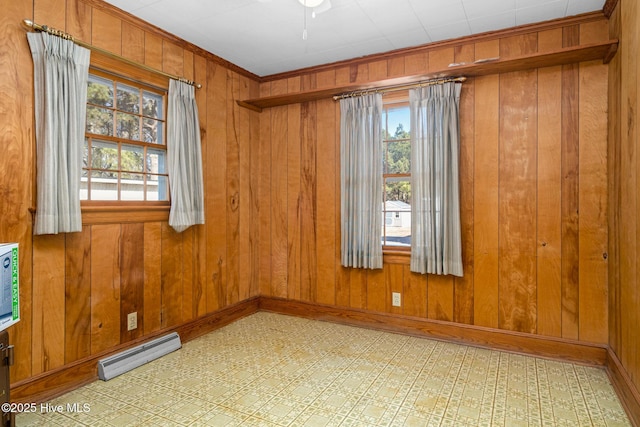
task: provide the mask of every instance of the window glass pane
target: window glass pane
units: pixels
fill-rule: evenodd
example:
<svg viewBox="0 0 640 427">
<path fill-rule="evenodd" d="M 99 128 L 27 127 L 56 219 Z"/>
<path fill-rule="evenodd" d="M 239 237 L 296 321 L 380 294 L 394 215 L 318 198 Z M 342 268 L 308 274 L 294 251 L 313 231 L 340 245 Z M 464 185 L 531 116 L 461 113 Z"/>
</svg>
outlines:
<svg viewBox="0 0 640 427">
<path fill-rule="evenodd" d="M 143 118 L 143 141 L 148 143 L 163 144 L 162 129 L 163 123 L 157 120 L 147 118 Z"/>
<path fill-rule="evenodd" d="M 147 168 L 147 172 L 163 174 L 166 173 L 166 151 L 163 150 L 147 149 L 147 160 L 146 164 Z"/>
<path fill-rule="evenodd" d="M 108 171 L 97 171 L 91 176 L 101 176 L 113 178 L 118 176 L 113 172 L 108 172 L 110 171 L 118 171 L 118 148 L 116 143 L 92 140 L 91 165 L 92 169 L 103 169 Z"/>
<path fill-rule="evenodd" d="M 409 138 L 410 126 L 410 116 L 409 109 L 406 105 L 401 107 L 387 108 L 387 129 L 390 139 L 405 139 Z"/>
<path fill-rule="evenodd" d="M 144 174 L 134 174 L 122 172 L 121 176 L 121 200 L 125 201 L 132 200 L 144 200 Z"/>
<path fill-rule="evenodd" d="M 87 106 L 86 132 L 94 134 L 112 136 L 113 134 L 113 110 L 91 106 Z"/>
<path fill-rule="evenodd" d="M 93 75 L 89 75 L 87 91 L 87 103 L 107 107 L 113 107 L 113 81 Z"/>
<path fill-rule="evenodd" d="M 410 246 L 411 240 L 411 190 L 409 178 L 387 178 L 385 181 L 385 198 L 383 214 L 383 228 L 384 244 L 396 246 Z"/>
<path fill-rule="evenodd" d="M 135 82 L 123 81 L 119 77 L 100 76 L 101 72 L 95 71 L 99 75 L 89 74 L 86 135 L 83 150 L 82 182 L 80 192 L 83 200 L 106 200 L 139 201 L 152 200 L 169 201 L 168 180 L 166 166 L 166 150 L 164 113 L 166 93 L 159 93 L 139 87 Z M 155 144 L 157 148 L 151 149 L 148 144 Z M 95 135 L 104 135 L 100 141 Z"/>
<path fill-rule="evenodd" d="M 140 93 L 139 89 L 118 82 L 117 87 L 117 103 L 116 108 L 120 111 L 131 112 L 129 113 L 139 114 L 140 110 Z"/>
<path fill-rule="evenodd" d="M 145 91 L 143 93 L 143 115 L 152 118 L 163 119 L 163 99 L 161 95 L 156 94 Z"/>
<path fill-rule="evenodd" d="M 133 140 L 140 140 L 140 134 L 139 117 L 134 115 L 118 112 L 117 115 L 117 136 L 121 138 Z"/>
<path fill-rule="evenodd" d="M 117 173 L 106 174 L 99 171 L 93 171 L 91 175 L 91 200 L 118 200 L 118 184 Z"/>
<path fill-rule="evenodd" d="M 391 141 L 386 144 L 385 173 L 393 174 L 404 173 L 410 173 L 410 166 L 411 148 L 410 141 Z"/>
<path fill-rule="evenodd" d="M 127 145 L 123 144 L 121 148 L 121 170 L 125 171 L 136 172 L 144 172 L 144 148 L 140 146 Z"/>
<path fill-rule="evenodd" d="M 147 201 L 165 201 L 169 200 L 168 193 L 167 176 L 149 175 L 147 177 Z"/>
</svg>

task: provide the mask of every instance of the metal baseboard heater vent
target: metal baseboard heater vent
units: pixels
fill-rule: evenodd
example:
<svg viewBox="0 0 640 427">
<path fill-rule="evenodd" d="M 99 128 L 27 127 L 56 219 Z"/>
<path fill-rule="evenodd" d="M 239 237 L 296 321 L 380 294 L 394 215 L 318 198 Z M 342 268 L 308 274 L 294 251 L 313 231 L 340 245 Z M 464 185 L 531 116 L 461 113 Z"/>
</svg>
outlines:
<svg viewBox="0 0 640 427">
<path fill-rule="evenodd" d="M 98 360 L 98 371 L 100 379 L 106 381 L 165 355 L 182 347 L 179 335 L 175 332 L 170 334 L 140 345 L 104 359 Z"/>
</svg>

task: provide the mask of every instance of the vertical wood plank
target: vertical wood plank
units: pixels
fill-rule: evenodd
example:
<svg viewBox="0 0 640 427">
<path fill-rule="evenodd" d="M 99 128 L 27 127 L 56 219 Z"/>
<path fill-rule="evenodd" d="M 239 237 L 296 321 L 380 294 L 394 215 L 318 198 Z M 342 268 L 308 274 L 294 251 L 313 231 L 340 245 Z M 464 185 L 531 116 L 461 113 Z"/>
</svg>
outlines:
<svg viewBox="0 0 640 427">
<path fill-rule="evenodd" d="M 336 303 L 338 306 L 351 307 L 351 269 L 341 266 L 341 157 L 340 102 L 335 102 L 335 123 L 333 127 L 335 138 L 335 151 L 336 155 L 335 168 L 335 210 L 336 226 L 335 230 L 336 246 L 336 259 L 335 263 L 336 267 Z M 342 85 L 348 83 L 348 78 L 347 67 L 336 69 L 335 78 L 335 85 Z"/>
<path fill-rule="evenodd" d="M 499 41 L 499 55 L 500 59 L 505 59 L 524 55 L 534 53 L 538 51 L 538 37 L 537 33 L 529 33 L 502 38 Z"/>
<path fill-rule="evenodd" d="M 367 284 L 368 276 L 367 272 L 362 269 L 356 268 L 345 269 L 349 272 L 349 282 L 350 286 L 349 291 L 349 306 L 352 308 L 367 308 L 367 292 L 368 286 Z"/>
<path fill-rule="evenodd" d="M 66 285 L 65 296 L 65 364 L 84 358 L 91 354 L 91 244 L 91 227 L 85 225 L 81 233 L 70 233 L 65 236 L 66 245 L 65 281 Z"/>
<path fill-rule="evenodd" d="M 288 235 L 287 256 L 288 282 L 287 297 L 296 300 L 300 299 L 301 234 L 301 160 L 301 108 L 299 103 L 287 106 L 288 131 L 287 150 L 287 163 L 286 167 L 287 179 L 287 210 L 288 222 L 287 227 Z M 301 77 L 289 78 L 287 88 L 288 92 L 300 92 Z"/>
<path fill-rule="evenodd" d="M 260 131 L 261 121 L 261 113 L 251 114 L 251 124 L 250 137 L 251 141 L 250 158 L 250 192 L 251 196 L 250 223 L 250 241 L 251 261 L 250 296 L 252 297 L 260 295 L 260 223 L 261 219 L 260 212 L 260 169 L 261 135 Z M 251 82 L 249 91 L 252 97 L 258 96 L 259 92 L 259 84 L 256 82 Z"/>
<path fill-rule="evenodd" d="M 579 226 L 578 203 L 579 179 L 579 137 L 578 133 L 579 117 L 578 105 L 579 99 L 579 71 L 577 63 L 562 66 L 562 178 L 562 309 L 562 338 L 578 339 L 579 325 L 579 300 L 579 246 L 578 234 Z M 573 46 L 579 44 L 579 28 L 575 26 L 563 28 L 563 47 Z"/>
<path fill-rule="evenodd" d="M 366 308 L 368 310 L 378 312 L 385 312 L 387 307 L 387 293 L 386 276 L 385 271 L 389 268 L 389 264 L 383 269 L 373 269 L 365 271 L 366 277 L 366 301 L 367 299 Z"/>
<path fill-rule="evenodd" d="M 388 65 L 386 60 L 375 61 L 370 63 L 368 68 L 369 72 L 369 80 L 374 81 L 386 79 L 388 76 L 388 72 L 387 67 Z"/>
<path fill-rule="evenodd" d="M 239 87 L 238 75 L 227 70 L 227 101 L 225 106 L 227 110 L 226 171 L 226 189 L 227 193 L 226 210 L 226 225 L 227 229 L 226 242 L 226 262 L 227 266 L 226 277 L 226 291 L 225 300 L 227 305 L 236 303 L 239 299 L 239 269 L 241 268 L 239 263 L 240 247 L 240 211 L 242 207 L 240 203 L 240 135 L 239 122 L 237 121 L 238 107 L 235 101 L 238 97 Z"/>
<path fill-rule="evenodd" d="M 608 272 L 609 292 L 609 331 L 608 335 L 609 345 L 613 352 L 620 357 L 621 329 L 621 294 L 620 289 L 621 283 L 620 246 L 622 241 L 621 234 L 621 175 L 620 171 L 622 163 L 621 154 L 621 114 L 622 108 L 621 57 L 624 51 L 620 49 L 620 54 L 614 56 L 609 65 L 608 98 L 609 111 L 608 130 L 608 177 L 609 219 L 608 223 L 609 245 L 608 252 L 609 268 Z M 620 7 L 616 7 L 609 20 L 610 36 L 614 38 L 621 38 L 620 20 Z"/>
<path fill-rule="evenodd" d="M 537 98 L 537 70 L 504 74 L 500 75 L 500 109 L 499 207 L 499 328 L 532 333 L 536 332 L 536 184 Z"/>
<path fill-rule="evenodd" d="M 33 339 L 32 344 L 33 360 L 32 373 L 35 374 L 47 371 L 64 365 L 65 337 L 65 312 L 63 308 L 65 303 L 65 239 L 63 234 L 53 235 L 34 236 L 33 261 L 34 280 L 33 285 Z"/>
<path fill-rule="evenodd" d="M 158 69 L 162 69 L 163 61 L 163 43 L 162 38 L 149 32 L 145 32 L 145 65 Z"/>
<path fill-rule="evenodd" d="M 35 22 L 40 23 L 45 23 L 49 26 L 60 30 L 65 31 L 66 25 L 66 0 L 33 0 L 33 9 Z"/>
<path fill-rule="evenodd" d="M 145 336 L 161 328 L 161 288 L 162 279 L 161 275 L 162 253 L 162 228 L 160 222 L 146 222 L 144 226 L 143 246 L 144 252 L 144 278 L 143 301 L 143 314 L 144 322 L 143 329 Z"/>
<path fill-rule="evenodd" d="M 335 190 L 336 183 L 335 178 L 336 145 L 335 138 L 335 110 L 334 101 L 330 99 L 317 102 L 318 115 L 317 144 L 317 197 L 316 201 L 317 223 L 317 273 L 318 281 L 317 302 L 324 304 L 335 304 L 336 298 L 335 294 L 336 282 L 336 241 L 335 230 L 336 224 L 335 211 L 336 207 Z"/>
<path fill-rule="evenodd" d="M 233 104 L 236 111 L 236 121 L 235 125 L 239 130 L 239 143 L 238 147 L 239 165 L 239 186 L 240 198 L 239 221 L 238 290 L 237 301 L 245 301 L 250 295 L 252 265 L 251 248 L 251 158 L 251 149 L 253 145 L 251 124 L 256 114 L 247 109 L 239 107 L 234 99 Z M 238 75 L 239 86 L 237 96 L 241 99 L 247 99 L 250 95 L 250 84 L 248 78 Z"/>
<path fill-rule="evenodd" d="M 454 305 L 453 290 L 453 278 L 454 277 L 430 274 L 428 275 L 427 284 L 428 302 L 427 306 L 428 310 L 428 318 L 438 320 L 449 321 L 453 320 Z"/>
<path fill-rule="evenodd" d="M 390 78 L 405 75 L 405 62 L 404 57 L 394 57 L 389 59 L 387 64 L 388 76 Z"/>
<path fill-rule="evenodd" d="M 640 112 L 638 108 L 638 88 L 640 84 L 640 73 L 637 55 L 640 36 L 640 8 L 635 1 L 630 3 L 628 11 L 630 22 L 627 23 L 636 31 L 629 37 L 632 44 L 631 50 L 633 57 L 628 63 L 629 79 L 628 105 L 629 111 L 629 142 L 634 144 L 635 174 L 635 222 L 635 246 L 634 250 L 637 257 L 640 240 L 640 228 L 638 224 L 640 220 L 640 210 L 638 210 L 638 201 L 640 197 L 640 185 L 638 171 L 640 167 L 640 158 L 637 154 L 639 143 L 638 125 L 640 121 Z M 636 258 L 635 270 L 636 281 L 631 284 L 633 287 L 631 304 L 637 309 L 630 313 L 629 321 L 631 336 L 631 340 L 628 346 L 630 350 L 630 371 L 635 385 L 640 384 L 640 340 L 637 335 L 637 331 L 640 330 L 640 315 L 637 310 L 640 305 L 640 296 L 638 278 L 638 262 Z"/>
<path fill-rule="evenodd" d="M 182 266 L 182 301 L 181 314 L 183 322 L 188 322 L 194 318 L 194 278 L 196 249 L 194 245 L 194 239 L 195 229 L 200 226 L 193 226 L 181 232 L 182 236 L 182 255 L 183 259 Z"/>
<path fill-rule="evenodd" d="M 205 197 L 207 216 L 207 284 L 206 289 L 207 311 L 211 312 L 224 307 L 226 298 L 227 234 L 227 207 L 229 195 L 226 186 L 226 178 L 227 170 L 226 161 L 222 162 L 221 159 L 227 159 L 227 82 L 227 71 L 222 67 L 208 60 L 207 79 L 208 90 L 207 103 L 207 133 L 212 136 L 209 142 L 207 152 L 207 164 L 206 179 L 209 190 Z"/>
<path fill-rule="evenodd" d="M 428 275 L 424 275 L 411 272 L 409 265 L 404 265 L 403 268 L 403 302 L 402 300 L 403 314 L 405 315 L 423 318 L 427 318 L 427 308 L 428 304 L 427 297 L 427 279 Z"/>
<path fill-rule="evenodd" d="M 122 21 L 119 19 L 103 11 L 93 7 L 92 12 L 91 39 L 91 43 L 92 45 L 118 55 L 122 55 Z"/>
<path fill-rule="evenodd" d="M 620 360 L 634 383 L 638 384 L 638 359 L 636 347 L 640 341 L 637 337 L 638 319 L 637 311 L 638 303 L 638 234 L 640 227 L 638 227 L 638 163 L 640 159 L 638 155 L 637 104 L 638 78 L 637 57 L 638 38 L 631 28 L 637 28 L 637 16 L 638 10 L 636 2 L 623 2 L 621 13 L 622 42 L 621 47 L 621 109 L 620 113 L 621 131 L 620 198 L 621 202 L 620 211 L 620 293 L 621 330 L 620 335 Z"/>
<path fill-rule="evenodd" d="M 538 186 L 537 190 L 538 204 L 537 215 L 538 231 L 537 254 L 537 275 L 538 295 L 537 330 L 542 335 L 560 337 L 562 330 L 561 314 L 562 310 L 561 279 L 561 161 L 561 125 L 562 107 L 560 94 L 562 90 L 561 79 L 561 67 L 550 67 L 538 70 Z"/>
<path fill-rule="evenodd" d="M 121 229 L 120 252 L 120 320 L 120 342 L 123 343 L 141 337 L 144 330 L 144 252 L 139 250 L 141 243 L 144 248 L 144 223 L 132 223 L 130 224 L 122 224 Z M 128 314 L 136 312 L 138 327 L 128 332 Z"/>
<path fill-rule="evenodd" d="M 173 43 L 164 40 L 162 44 L 162 71 L 179 76 L 182 76 L 184 71 L 184 66 L 183 68 L 184 60 L 183 49 L 179 46 Z"/>
<path fill-rule="evenodd" d="M 191 80 L 195 80 L 195 70 L 194 68 L 195 56 L 193 52 L 181 48 L 183 54 L 182 67 L 182 71 L 181 76 Z M 201 84 L 200 82 L 196 80 L 197 83 Z"/>
<path fill-rule="evenodd" d="M 184 263 L 183 251 L 182 234 L 178 233 L 172 228 L 167 223 L 163 222 L 161 228 L 161 243 L 162 247 L 161 260 L 161 324 L 163 328 L 175 326 L 182 322 L 183 276 L 183 261 Z"/>
<path fill-rule="evenodd" d="M 91 40 L 91 26 L 92 8 L 83 2 L 81 1 L 73 1 L 71 2 L 67 2 L 66 31 L 73 35 L 75 39 L 89 43 Z"/>
<path fill-rule="evenodd" d="M 317 194 L 317 169 L 316 165 L 317 153 L 317 105 L 314 101 L 301 104 L 301 202 L 301 276 L 300 280 L 301 288 L 301 300 L 315 302 L 317 297 L 316 291 L 317 281 L 317 212 L 316 208 Z M 316 79 L 309 75 L 309 78 L 303 78 L 301 84 L 302 90 L 310 90 L 316 88 Z"/>
<path fill-rule="evenodd" d="M 110 224 L 108 225 L 93 225 L 91 231 L 91 353 L 95 354 L 120 344 L 120 236 L 121 228 L 120 224 Z"/>
<path fill-rule="evenodd" d="M 133 61 L 144 63 L 145 51 L 145 35 L 142 29 L 127 22 L 123 22 L 122 27 L 122 56 Z"/>
<path fill-rule="evenodd" d="M 429 71 L 432 72 L 444 70 L 448 69 L 449 64 L 454 63 L 454 49 L 453 47 L 447 48 L 432 50 L 428 51 L 428 61 Z"/>
<path fill-rule="evenodd" d="M 270 129 L 271 123 L 271 110 L 261 113 L 260 118 L 260 156 L 259 173 L 260 177 L 259 188 L 259 210 L 260 214 L 259 223 L 259 249 L 260 255 L 259 278 L 259 286 L 260 294 L 265 295 L 270 295 L 271 291 L 271 179 L 271 133 Z M 260 91 L 261 96 L 268 96 L 270 93 L 270 83 L 261 84 Z"/>
<path fill-rule="evenodd" d="M 607 261 L 604 255 L 607 251 L 607 104 L 605 95 L 607 91 L 607 67 L 594 61 L 580 64 L 580 99 L 579 103 L 580 113 L 579 136 L 580 145 L 579 184 L 579 262 L 579 316 L 580 321 L 579 334 L 580 340 L 606 344 L 608 331 L 607 294 L 608 287 L 607 278 Z"/>
<path fill-rule="evenodd" d="M 288 225 L 289 221 L 288 204 L 288 107 L 284 106 L 271 109 L 271 124 L 270 128 L 271 134 L 271 260 L 271 287 L 270 295 L 276 297 L 287 297 L 288 291 L 288 261 L 297 262 L 288 258 Z M 281 80 L 271 84 L 271 91 L 273 95 L 287 93 L 287 80 Z"/>
<path fill-rule="evenodd" d="M 474 112 L 475 116 L 474 125 L 475 144 L 474 157 L 474 249 L 474 324 L 489 327 L 498 327 L 499 276 L 498 271 L 498 191 L 499 169 L 499 119 L 500 115 L 499 96 L 499 75 L 492 75 L 476 78 L 474 84 Z M 476 45 L 476 57 L 481 59 L 497 56 L 499 47 L 497 42 Z"/>
<path fill-rule="evenodd" d="M 404 57 L 404 61 L 405 71 L 408 75 L 424 73 L 425 71 L 429 70 L 429 55 L 426 53 L 418 53 L 416 54 L 408 55 Z"/>
</svg>

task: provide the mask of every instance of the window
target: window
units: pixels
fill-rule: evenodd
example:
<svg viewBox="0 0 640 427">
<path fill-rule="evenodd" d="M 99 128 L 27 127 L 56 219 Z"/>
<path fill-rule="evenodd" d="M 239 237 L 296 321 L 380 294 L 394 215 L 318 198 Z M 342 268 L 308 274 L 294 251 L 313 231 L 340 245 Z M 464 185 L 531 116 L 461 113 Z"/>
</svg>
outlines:
<svg viewBox="0 0 640 427">
<path fill-rule="evenodd" d="M 385 97 L 383 116 L 383 129 L 382 133 L 383 141 L 383 204 L 382 209 L 383 221 L 381 238 L 384 249 L 409 249 L 411 244 L 411 165 L 410 118 L 407 92 L 400 97 L 391 95 Z"/>
<path fill-rule="evenodd" d="M 87 96 L 87 116 L 80 197 L 82 201 L 145 202 L 169 202 L 168 179 L 166 164 L 167 150 L 165 138 L 165 128 L 166 92 L 155 88 L 95 70 L 90 71 Z"/>
</svg>

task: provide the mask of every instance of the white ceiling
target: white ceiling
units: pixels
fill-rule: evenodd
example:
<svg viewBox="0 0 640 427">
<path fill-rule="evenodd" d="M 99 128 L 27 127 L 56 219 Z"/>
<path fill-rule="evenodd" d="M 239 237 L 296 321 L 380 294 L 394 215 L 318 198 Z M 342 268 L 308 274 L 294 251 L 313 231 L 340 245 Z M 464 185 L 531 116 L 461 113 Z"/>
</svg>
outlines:
<svg viewBox="0 0 640 427">
<path fill-rule="evenodd" d="M 329 0 L 332 7 L 313 18 L 307 10 L 307 39 L 303 40 L 305 8 L 296 0 L 104 0 L 109 3 L 208 51 L 259 76 L 269 75 L 428 43 L 594 11 L 602 10 L 605 0 Z"/>
</svg>

